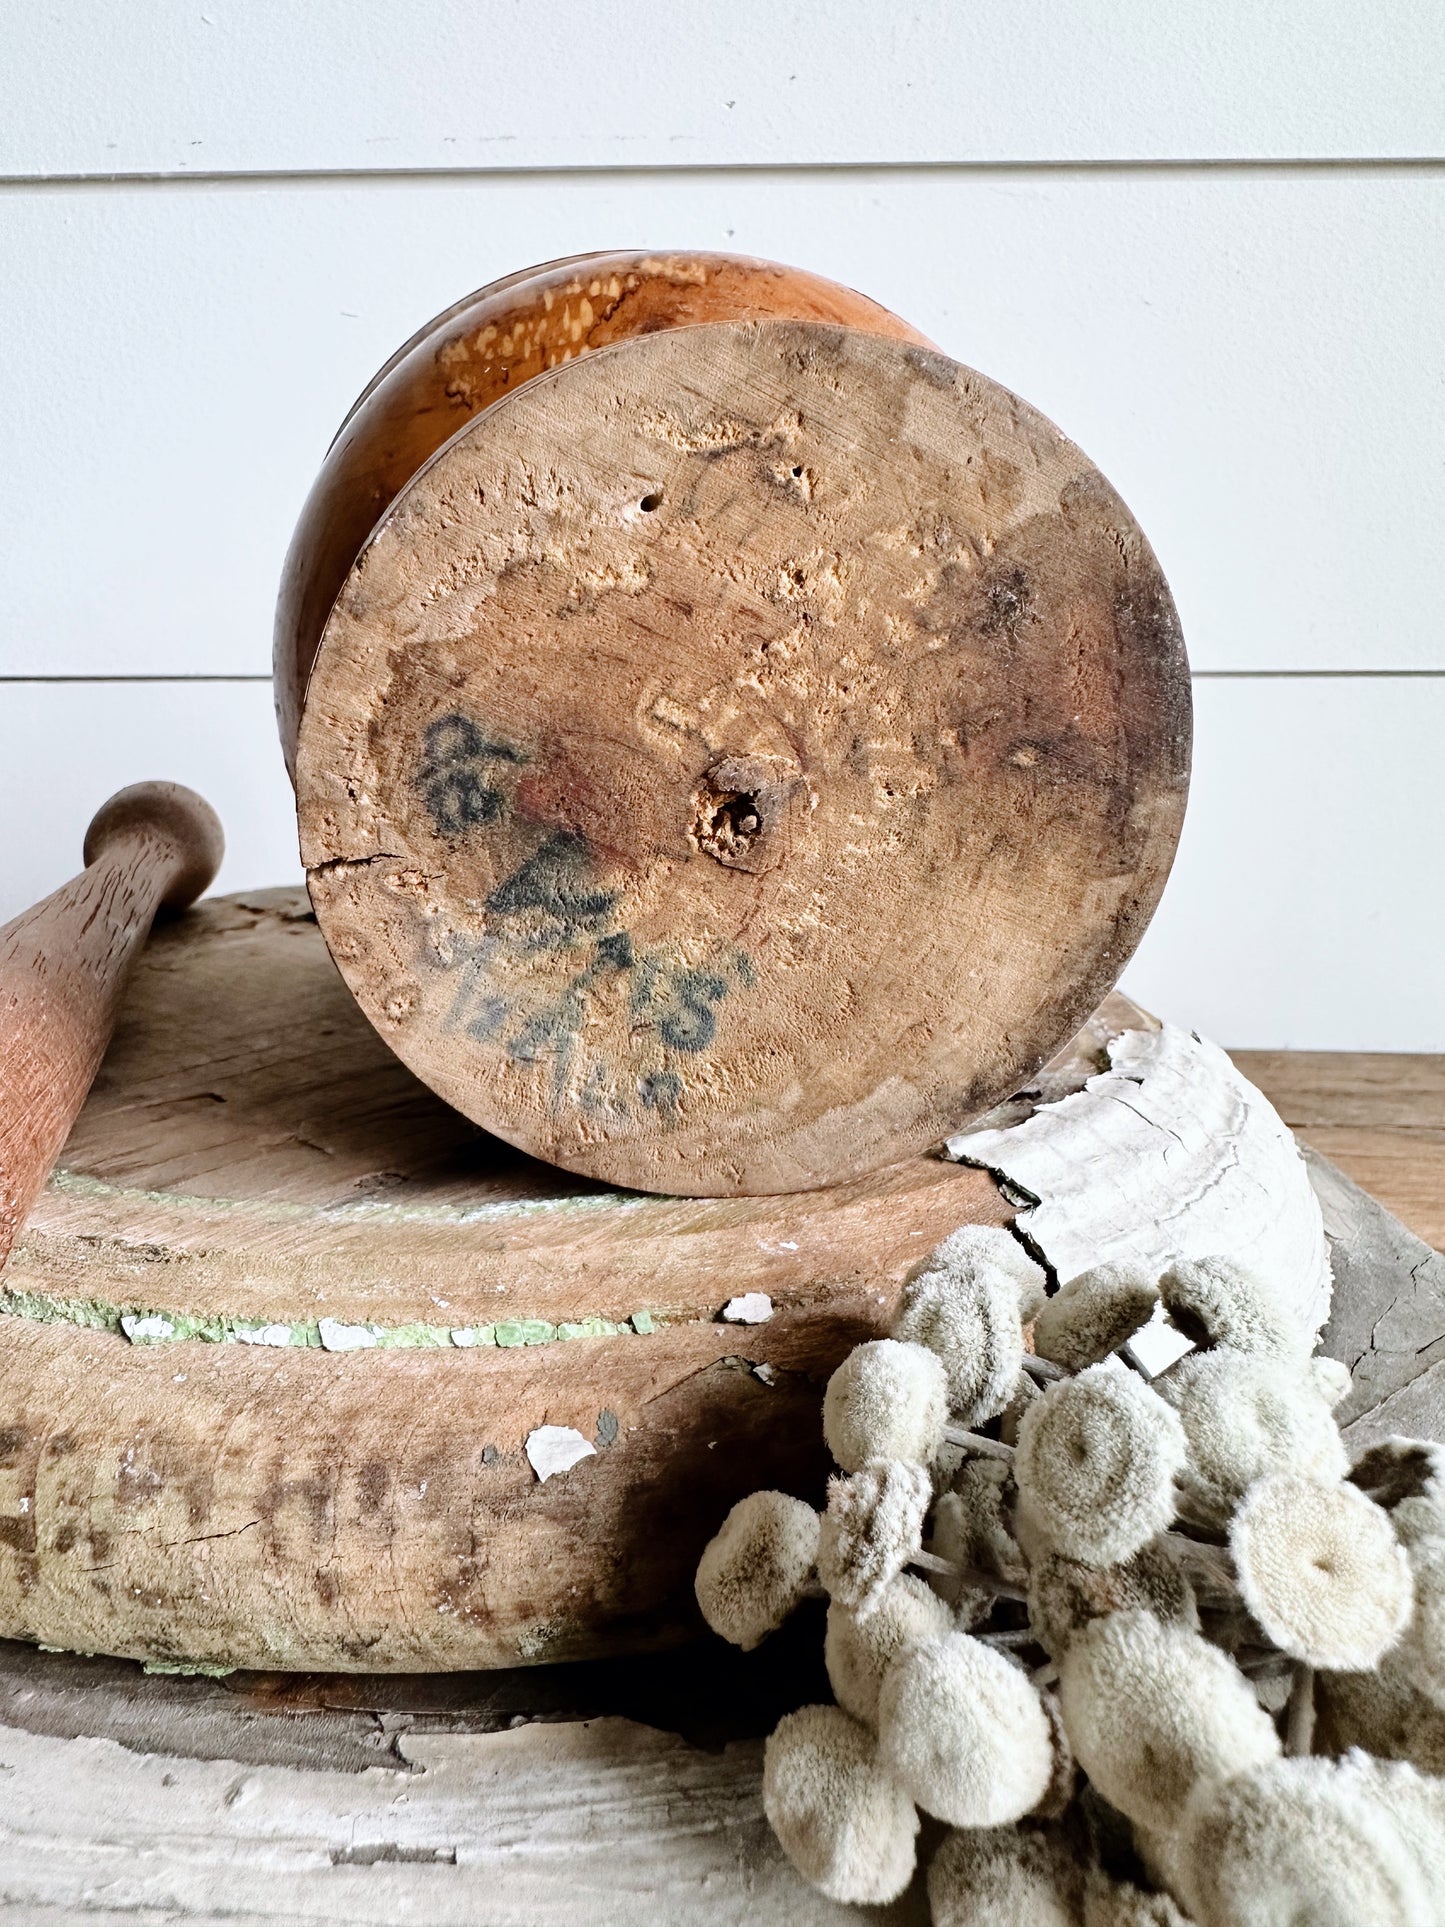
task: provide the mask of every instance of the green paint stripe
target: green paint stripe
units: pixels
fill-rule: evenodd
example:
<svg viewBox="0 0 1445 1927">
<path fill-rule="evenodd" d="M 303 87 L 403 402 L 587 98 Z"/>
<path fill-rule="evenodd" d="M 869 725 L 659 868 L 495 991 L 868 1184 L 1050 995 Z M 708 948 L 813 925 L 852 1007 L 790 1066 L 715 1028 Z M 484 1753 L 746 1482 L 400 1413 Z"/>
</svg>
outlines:
<svg viewBox="0 0 1445 1927">
<path fill-rule="evenodd" d="M 483 1326 L 451 1327 L 414 1322 L 391 1325 L 330 1319 L 286 1322 L 217 1314 L 197 1315 L 137 1306 L 116 1306 L 92 1299 L 68 1299 L 12 1287 L 0 1295 L 0 1312 L 38 1323 L 72 1325 L 111 1332 L 137 1345 L 166 1344 L 185 1340 L 297 1348 L 318 1348 L 336 1352 L 376 1349 L 475 1348 L 544 1345 L 578 1338 L 649 1334 L 661 1323 L 660 1314 L 640 1310 L 621 1323 L 597 1317 L 555 1324 L 547 1320 L 520 1318 Z"/>
</svg>

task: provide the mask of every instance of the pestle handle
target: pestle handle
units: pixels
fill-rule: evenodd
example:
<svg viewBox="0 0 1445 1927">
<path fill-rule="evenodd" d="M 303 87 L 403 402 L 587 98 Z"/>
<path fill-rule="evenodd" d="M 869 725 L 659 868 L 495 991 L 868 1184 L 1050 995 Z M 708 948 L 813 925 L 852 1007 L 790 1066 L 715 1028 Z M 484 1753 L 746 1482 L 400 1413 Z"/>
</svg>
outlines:
<svg viewBox="0 0 1445 1927">
<path fill-rule="evenodd" d="M 225 844 L 219 820 L 205 800 L 180 784 L 153 782 L 130 786 L 108 799 L 91 822 L 84 843 L 85 870 L 0 930 L 0 1261 L 2 1265 L 86 1098 L 110 1039 L 129 970 L 159 911 L 182 911 L 208 887 L 219 867 Z"/>
</svg>

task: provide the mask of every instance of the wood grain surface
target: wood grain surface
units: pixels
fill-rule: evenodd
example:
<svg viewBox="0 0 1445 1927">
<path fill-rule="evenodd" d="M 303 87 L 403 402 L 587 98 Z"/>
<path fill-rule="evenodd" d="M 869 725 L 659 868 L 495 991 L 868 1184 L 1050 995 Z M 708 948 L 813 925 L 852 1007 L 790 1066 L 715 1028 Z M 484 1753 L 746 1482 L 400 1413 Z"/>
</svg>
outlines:
<svg viewBox="0 0 1445 1927">
<path fill-rule="evenodd" d="M 669 253 L 620 251 L 582 254 L 520 270 L 462 298 L 420 328 L 380 369 L 347 414 L 305 504 L 287 554 L 276 612 L 274 666 L 278 721 L 288 767 L 294 776 L 296 741 L 308 680 L 327 618 L 350 569 L 386 509 L 429 458 L 468 421 L 538 374 L 601 347 L 668 328 L 745 318 L 785 317 L 836 323 L 922 344 L 924 337 L 869 298 L 805 271 L 747 257 L 704 252 Z"/>
<path fill-rule="evenodd" d="M 540 374 L 458 434 L 393 504 L 337 599 L 310 681 L 298 752 L 298 807 L 310 888 L 326 938 L 361 1005 L 405 1061 L 462 1112 L 551 1161 L 639 1188 L 695 1194 L 790 1192 L 845 1179 L 922 1150 L 1017 1087 L 1070 1036 L 1115 980 L 1156 904 L 1178 835 L 1188 774 L 1188 679 L 1173 605 L 1149 547 L 1109 485 L 1054 427 L 1013 395 L 923 347 L 815 324 L 733 322 L 649 335 Z"/>
<path fill-rule="evenodd" d="M 886 1326 L 905 1270 L 959 1223 L 1009 1217 L 988 1177 L 924 1158 L 831 1192 L 756 1200 L 688 1201 L 619 1194 L 540 1165 L 485 1136 L 415 1081 L 368 1026 L 333 969 L 301 891 L 211 901 L 159 934 L 140 960 L 109 1056 L 63 1157 L 12 1258 L 0 1335 L 0 1632 L 55 1644 L 163 1660 L 378 1671 L 489 1666 L 655 1646 L 697 1629 L 690 1580 L 700 1548 L 734 1499 L 762 1482 L 819 1496 L 825 1465 L 817 1414 L 822 1382 L 851 1345 Z M 528 1434 L 545 1423 L 577 1427 L 596 1452 L 565 1475 L 539 1483 L 524 1453 Z M 775 1313 L 757 1327 L 719 1319 L 730 1297 L 767 1292 Z"/>
</svg>

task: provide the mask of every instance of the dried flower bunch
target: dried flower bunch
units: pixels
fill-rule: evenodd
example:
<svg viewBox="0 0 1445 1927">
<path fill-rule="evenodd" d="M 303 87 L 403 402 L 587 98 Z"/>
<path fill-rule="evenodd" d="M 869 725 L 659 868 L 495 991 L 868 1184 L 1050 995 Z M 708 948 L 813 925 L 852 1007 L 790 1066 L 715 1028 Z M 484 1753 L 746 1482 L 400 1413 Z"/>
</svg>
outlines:
<svg viewBox="0 0 1445 1927">
<path fill-rule="evenodd" d="M 1099 1266 L 1047 1294 L 1045 1275 L 1008 1231 L 970 1227 L 943 1242 L 907 1285 L 891 1338 L 861 1344 L 832 1376 L 824 1403 L 824 1437 L 839 1467 L 821 1516 L 793 1496 L 757 1492 L 735 1507 L 698 1566 L 697 1597 L 710 1626 L 743 1648 L 753 1647 L 811 1593 L 828 1596 L 825 1658 L 837 1705 L 806 1707 L 783 1720 L 766 1747 L 764 1807 L 799 1872 L 834 1900 L 879 1904 L 898 1896 L 913 1877 L 921 1811 L 949 1828 L 928 1870 L 934 1927 L 1445 1927 L 1445 1735 L 1445 1446 L 1395 1438 L 1351 1463 L 1332 1411 L 1350 1389 L 1345 1368 L 1314 1355 L 1266 1279 L 1225 1258 L 1176 1262 L 1157 1279 L 1118 1265 Z M 1132 1341 L 1161 1314 L 1194 1349 L 1151 1378 Z"/>
</svg>

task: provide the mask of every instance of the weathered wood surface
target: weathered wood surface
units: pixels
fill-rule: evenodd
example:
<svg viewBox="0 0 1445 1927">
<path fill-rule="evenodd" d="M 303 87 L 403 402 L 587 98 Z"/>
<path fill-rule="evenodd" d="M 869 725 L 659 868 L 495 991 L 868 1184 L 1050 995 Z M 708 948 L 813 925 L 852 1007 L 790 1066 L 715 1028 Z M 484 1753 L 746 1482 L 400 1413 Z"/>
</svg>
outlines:
<svg viewBox="0 0 1445 1927">
<path fill-rule="evenodd" d="M 404 1061 L 462 1112 L 555 1163 L 648 1190 L 694 1194 L 789 1192 L 846 1179 L 921 1151 L 1014 1090 L 1073 1034 L 1117 978 L 1157 901 L 1177 840 L 1188 776 L 1188 677 L 1173 604 L 1149 546 L 1111 487 L 1053 425 L 995 383 L 915 344 L 812 322 L 736 320 L 648 334 L 540 373 L 469 422 L 394 501 L 338 595 L 307 688 L 296 766 L 302 853 L 322 930 L 361 1006 Z"/>
<path fill-rule="evenodd" d="M 1337 1415 L 1356 1451 L 1394 1434 L 1445 1439 L 1445 1257 L 1424 1243 L 1317 1152 L 1306 1151 L 1313 1181 L 1322 1205 L 1335 1279 L 1333 1312 L 1322 1339 L 1323 1350 L 1351 1365 L 1354 1388 Z"/>
<path fill-rule="evenodd" d="M 0 1645 L 0 1758 L 6 1801 L 0 1836 L 0 1897 L 18 1920 L 114 1927 L 222 1927 L 222 1923 L 502 1927 L 674 1927 L 674 1923 L 889 1921 L 925 1927 L 922 1880 L 888 1913 L 832 1908 L 788 1870 L 760 1815 L 760 1736 L 790 1707 L 824 1696 L 818 1608 L 814 1607 L 749 1656 L 710 1641 L 653 1659 L 469 1676 L 149 1678 L 132 1666 Z M 1413 1382 L 1427 1390 L 1445 1341 L 1445 1264 L 1319 1157 L 1307 1159 L 1324 1207 L 1337 1289 L 1324 1349 L 1352 1364 L 1388 1414 L 1416 1425 L 1428 1408 L 1398 1403 Z M 1361 1444 L 1375 1434 L 1362 1412 L 1350 1434 Z"/>
<path fill-rule="evenodd" d="M 598 1681 L 574 1677 L 571 1708 L 547 1704 L 553 1669 L 533 1670 L 498 1697 L 517 1709 L 502 1715 L 474 1681 L 443 1682 L 449 1693 L 428 1695 L 425 1682 L 364 1682 L 371 1692 L 334 1692 L 321 1680 L 293 1703 L 268 1698 L 264 1682 L 137 1679 L 118 1663 L 76 1661 L 0 1646 L 0 1764 L 7 1798 L 0 1836 L 0 1911 L 14 1920 L 149 1923 L 346 1923 L 346 1927 L 660 1927 L 833 1926 L 865 1915 L 825 1900 L 792 1873 L 760 1810 L 761 1732 L 815 1683 L 823 1628 L 809 1619 L 810 1659 L 749 1701 L 742 1715 L 709 1686 L 711 1651 L 688 1654 L 690 1678 L 674 1677 L 681 1696 L 711 1722 L 703 1736 L 672 1729 L 678 1711 L 649 1696 L 642 1666 L 636 1667 L 637 1715 L 593 1711 Z M 886 1927 L 927 1927 L 927 1905 L 917 1889 L 891 1908 L 866 1912 Z M 718 1667 L 736 1699 L 738 1667 Z"/>
<path fill-rule="evenodd" d="M 10 1315 L 0 1318 L 0 1631 L 75 1648 L 228 1664 L 402 1670 L 487 1666 L 654 1645 L 696 1629 L 690 1577 L 702 1545 L 737 1495 L 770 1481 L 818 1496 L 825 1467 L 817 1411 L 822 1382 L 850 1346 L 887 1323 L 905 1270 L 959 1223 L 1009 1217 L 989 1178 L 925 1158 L 835 1191 L 757 1200 L 683 1201 L 618 1194 L 541 1166 L 485 1136 L 417 1083 L 371 1031 L 337 976 L 299 890 L 212 901 L 158 935 L 140 959 L 109 1059 L 5 1275 Z M 539 1485 L 523 1448 L 543 1423 L 577 1427 L 597 1452 L 563 1476 Z M 775 1315 L 756 1327 L 719 1322 L 726 1301 L 749 1291 L 769 1294 Z M 608 1321 L 610 1336 L 553 1336 L 589 1317 Z M 502 1341 L 457 1345 L 451 1332 Z"/>
<path fill-rule="evenodd" d="M 1445 1250 L 1445 1055 L 1392 1052 L 1235 1051 L 1231 1054 L 1242 1072 L 1263 1090 L 1291 1128 L 1380 1202 L 1417 1236 L 1438 1250 Z"/>
<path fill-rule="evenodd" d="M 805 271 L 751 258 L 705 252 L 665 253 L 631 251 L 580 255 L 521 270 L 470 294 L 428 322 L 379 370 L 343 421 L 300 516 L 283 571 L 275 624 L 275 679 L 278 721 L 287 764 L 294 774 L 297 736 L 308 680 L 325 623 L 344 580 L 384 511 L 429 458 L 471 418 L 535 375 L 601 347 L 664 329 L 725 320 L 787 317 L 844 325 L 923 344 L 924 337 L 869 298 Z"/>
<path fill-rule="evenodd" d="M 83 872 L 0 930 L 0 1266 L 69 1132 L 105 1052 L 134 957 L 160 908 L 185 908 L 214 880 L 222 855 L 221 828 L 210 807 L 192 792 L 170 782 L 134 785 L 109 799 L 88 827 Z"/>
<path fill-rule="evenodd" d="M 835 1927 L 868 1919 L 887 1927 L 926 1927 L 929 1909 L 920 1888 L 885 1910 L 857 1910 L 829 1902 L 797 1877 L 771 1836 L 760 1807 L 761 1742 L 736 1743 L 713 1755 L 618 1719 L 583 1725 L 533 1725 L 485 1740 L 424 1733 L 397 1742 L 401 1773 L 340 1779 L 322 1772 L 137 1758 L 102 1740 L 51 1741 L 24 1734 L 4 1734 L 8 1818 L 0 1846 L 0 1889 L 9 1917 L 31 1923 L 87 1921 L 136 1927 L 176 1923 L 268 1927 L 578 1927 L 755 1927 Z"/>
</svg>

